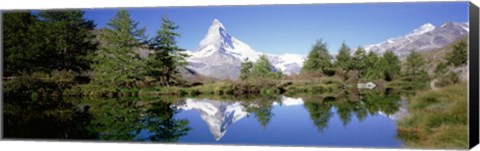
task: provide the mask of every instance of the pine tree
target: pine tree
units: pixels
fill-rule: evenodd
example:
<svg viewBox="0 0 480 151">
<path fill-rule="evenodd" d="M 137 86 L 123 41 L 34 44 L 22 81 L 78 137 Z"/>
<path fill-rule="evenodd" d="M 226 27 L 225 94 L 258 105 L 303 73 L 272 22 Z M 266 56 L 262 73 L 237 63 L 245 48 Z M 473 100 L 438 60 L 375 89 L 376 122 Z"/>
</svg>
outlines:
<svg viewBox="0 0 480 151">
<path fill-rule="evenodd" d="M 249 78 L 251 73 L 250 73 L 253 66 L 253 63 L 246 58 L 241 64 L 240 77 L 241 80 L 245 80 Z"/>
<path fill-rule="evenodd" d="M 327 48 L 327 44 L 321 40 L 317 40 L 315 44 L 312 48 L 312 49 L 308 55 L 306 61 L 305 59 L 304 65 L 301 70 L 302 73 L 315 72 L 324 74 L 331 66 L 331 60 L 330 62 L 331 57 L 328 52 Z"/>
<path fill-rule="evenodd" d="M 97 62 L 93 65 L 94 73 L 92 81 L 105 87 L 133 87 L 135 81 L 139 80 L 139 79 L 143 69 L 143 63 L 141 59 L 134 49 L 139 47 L 142 45 L 141 41 L 144 36 L 144 28 L 138 30 L 138 22 L 131 19 L 129 13 L 123 9 L 116 13 L 115 17 L 108 22 L 106 27 L 100 36 L 100 41 L 101 45 L 94 59 Z"/>
<path fill-rule="evenodd" d="M 70 10 L 66 11 L 42 11 L 38 13 L 39 19 L 41 21 L 43 30 L 45 34 L 43 35 L 46 40 L 44 50 L 49 55 L 49 59 L 45 59 L 46 63 L 51 67 L 48 68 L 59 70 L 70 70 L 75 71 L 78 73 L 89 69 L 91 62 L 90 57 L 97 48 L 97 43 L 94 42 L 95 36 L 92 32 L 95 27 L 93 20 L 88 20 L 84 18 L 84 12 L 79 10 Z"/>
<path fill-rule="evenodd" d="M 334 66 L 343 70 L 350 70 L 352 65 L 352 57 L 350 55 L 350 48 L 343 42 L 339 51 L 339 53 L 336 57 L 336 59 L 334 63 Z"/>
<path fill-rule="evenodd" d="M 365 71 L 362 75 L 363 79 L 372 80 L 377 78 L 375 77 L 380 77 L 376 75 L 379 74 L 379 70 L 378 72 L 375 67 L 377 63 L 380 59 L 378 55 L 375 52 L 371 51 L 370 51 L 366 57 L 364 61 L 365 67 Z"/>
<path fill-rule="evenodd" d="M 359 47 L 358 47 L 354 54 L 354 56 L 352 58 L 352 68 L 355 70 L 359 71 L 359 74 L 362 75 L 366 72 L 367 65 L 365 60 L 367 59 L 366 52 L 363 48 Z"/>
<path fill-rule="evenodd" d="M 404 74 L 407 75 L 418 75 L 423 72 L 425 72 L 424 67 L 424 66 L 426 62 L 424 58 L 418 53 L 415 51 L 411 51 L 411 53 L 407 56 L 405 64 Z"/>
<path fill-rule="evenodd" d="M 467 49 L 468 47 L 465 41 L 461 41 L 461 42 L 455 45 L 454 46 L 453 51 L 449 53 L 446 55 L 446 59 L 449 65 L 452 65 L 457 67 L 463 65 L 467 63 L 468 59 L 468 51 Z"/>
<path fill-rule="evenodd" d="M 384 80 L 389 81 L 390 81 L 399 76 L 401 68 L 400 65 L 400 60 L 392 51 L 388 50 L 383 54 L 383 59 L 385 62 L 383 69 L 384 76 Z"/>
<path fill-rule="evenodd" d="M 2 20 L 3 28 L 3 44 L 4 66 L 4 76 L 8 76 L 17 75 L 24 71 L 28 73 L 34 70 L 40 70 L 38 65 L 42 62 L 39 61 L 42 55 L 40 38 L 37 33 L 39 32 L 41 28 L 35 28 L 38 21 L 30 12 L 5 12 L 3 15 L 3 22 Z"/>
<path fill-rule="evenodd" d="M 264 54 L 260 56 L 260 57 L 257 61 L 253 66 L 251 72 L 251 77 L 258 78 L 271 78 L 278 79 L 280 78 L 276 72 L 274 67 L 268 60 L 265 54 Z"/>
<path fill-rule="evenodd" d="M 153 77 L 157 80 L 161 82 L 165 86 L 169 86 L 176 83 L 180 80 L 179 67 L 184 66 L 188 63 L 183 58 L 187 56 L 181 52 L 185 50 L 180 48 L 176 44 L 176 38 L 180 36 L 180 34 L 173 31 L 179 28 L 179 26 L 176 26 L 175 23 L 170 20 L 166 17 L 162 17 L 162 22 L 161 29 L 157 31 L 157 35 L 153 38 L 149 44 L 150 48 L 155 52 L 147 59 L 147 75 Z"/>
</svg>

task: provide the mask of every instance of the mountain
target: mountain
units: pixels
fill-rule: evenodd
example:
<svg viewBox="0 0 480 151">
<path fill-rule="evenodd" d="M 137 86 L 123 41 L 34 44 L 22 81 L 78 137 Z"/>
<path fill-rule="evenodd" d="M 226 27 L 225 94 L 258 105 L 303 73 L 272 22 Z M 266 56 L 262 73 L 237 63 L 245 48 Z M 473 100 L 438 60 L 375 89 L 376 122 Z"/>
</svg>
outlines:
<svg viewBox="0 0 480 151">
<path fill-rule="evenodd" d="M 214 137 L 217 141 L 221 139 L 225 134 L 228 126 L 245 117 L 248 113 L 244 111 L 243 106 L 238 102 L 216 101 L 205 99 L 186 99 L 186 103 L 182 106 L 177 107 L 182 110 L 189 110 L 193 109 L 199 111 L 201 117 L 207 124 L 210 130 Z"/>
<path fill-rule="evenodd" d="M 401 58 L 405 58 L 412 50 L 419 52 L 424 52 L 432 50 L 441 48 L 448 45 L 453 42 L 460 38 L 464 37 L 468 35 L 469 29 L 468 23 L 447 22 L 438 27 L 436 27 L 430 23 L 425 24 L 415 29 L 411 32 L 405 35 L 398 37 L 387 39 L 387 40 L 377 44 L 366 45 L 364 46 L 365 50 L 375 52 L 379 54 L 383 54 L 387 50 L 391 50 Z"/>
<path fill-rule="evenodd" d="M 254 62 L 264 53 L 258 52 L 245 43 L 228 34 L 226 29 L 220 21 L 216 19 L 214 19 L 206 35 L 200 43 L 198 49 L 191 51 L 187 51 L 187 54 L 192 56 L 186 59 L 189 63 L 187 67 L 202 75 L 219 79 L 238 79 L 240 72 L 240 64 L 247 58 Z M 293 54 L 276 55 L 266 54 L 270 62 L 277 68 L 282 70 L 286 74 L 299 73 L 300 69 L 303 64 L 304 56 Z"/>
<path fill-rule="evenodd" d="M 217 141 L 221 139 L 225 134 L 229 126 L 242 119 L 246 117 L 249 113 L 245 111 L 245 107 L 238 101 L 218 101 L 206 99 L 186 99 L 184 104 L 177 106 L 178 109 L 183 110 L 195 110 L 199 112 L 202 119 L 207 125 L 215 140 Z M 299 105 L 303 105 L 303 99 L 299 98 L 293 98 L 282 96 L 280 103 L 274 102 L 273 105 L 290 106 Z M 249 104 L 252 106 L 256 106 L 256 104 Z"/>
</svg>

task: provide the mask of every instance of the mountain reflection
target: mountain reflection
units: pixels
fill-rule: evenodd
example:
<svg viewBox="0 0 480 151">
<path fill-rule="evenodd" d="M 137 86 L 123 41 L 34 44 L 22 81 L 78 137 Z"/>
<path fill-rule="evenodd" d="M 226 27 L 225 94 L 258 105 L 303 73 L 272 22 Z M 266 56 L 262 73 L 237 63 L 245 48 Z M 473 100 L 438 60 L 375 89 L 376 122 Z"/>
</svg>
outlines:
<svg viewBox="0 0 480 151">
<path fill-rule="evenodd" d="M 334 96 L 310 95 L 291 97 L 284 96 L 237 100 L 198 99 L 192 98 L 185 99 L 184 104 L 176 107 L 181 110 L 195 110 L 199 112 L 202 119 L 207 125 L 215 140 L 220 140 L 226 133 L 229 126 L 252 114 L 263 127 L 267 128 L 269 123 L 274 116 L 272 109 L 276 106 L 281 107 L 285 107 L 297 105 L 302 105 L 308 112 L 313 123 L 319 132 L 323 132 L 327 127 L 332 116 L 337 114 L 343 125 L 346 126 L 352 121 L 352 118 L 357 118 L 360 122 L 369 116 L 382 115 L 394 120 L 400 118 L 406 114 L 406 101 L 402 101 L 399 94 L 382 91 L 377 91 L 374 90 L 360 93 L 358 92 L 354 93 L 348 92 L 340 93 Z"/>
<path fill-rule="evenodd" d="M 308 112 L 309 117 L 319 133 L 323 133 L 328 128 L 331 118 L 338 117 L 345 128 L 355 117 L 360 123 L 370 116 L 381 115 L 396 121 L 407 113 L 407 103 L 400 98 L 400 94 L 389 91 L 371 90 L 362 92 L 345 92 L 329 95 L 300 94 L 292 96 L 276 96 L 233 99 L 217 98 L 178 98 L 173 96 L 149 98 L 128 97 L 116 98 L 40 98 L 34 101 L 27 97 L 22 98 L 18 101 L 7 99 L 4 103 L 4 119 L 5 125 L 4 137 L 9 138 L 19 138 L 92 139 L 122 141 L 144 141 L 177 142 L 191 130 L 190 118 L 199 118 L 190 115 L 182 119 L 175 116 L 183 111 L 194 110 L 198 112 L 216 141 L 221 140 L 226 134 L 228 128 L 233 124 L 243 119 L 252 117 L 266 130 L 271 120 L 275 118 L 285 118 L 280 116 L 275 117 L 275 113 L 281 113 L 277 109 L 292 107 L 297 108 L 303 108 L 294 112 Z"/>
</svg>

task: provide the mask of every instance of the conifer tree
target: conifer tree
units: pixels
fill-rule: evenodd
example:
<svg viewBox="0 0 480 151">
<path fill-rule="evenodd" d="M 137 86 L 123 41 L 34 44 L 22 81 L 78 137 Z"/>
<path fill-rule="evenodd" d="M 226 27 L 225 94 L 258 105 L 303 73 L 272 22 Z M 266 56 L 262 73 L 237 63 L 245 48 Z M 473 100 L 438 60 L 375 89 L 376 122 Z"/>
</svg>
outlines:
<svg viewBox="0 0 480 151">
<path fill-rule="evenodd" d="M 94 59 L 96 62 L 93 66 L 94 72 L 92 81 L 98 84 L 107 87 L 133 87 L 135 81 L 139 80 L 143 69 L 143 63 L 139 55 L 135 51 L 135 49 L 141 47 L 144 34 L 145 28 L 138 29 L 138 22 L 131 19 L 129 13 L 123 9 L 116 13 L 115 17 L 108 22 L 106 27 L 100 35 L 100 47 Z"/>
<path fill-rule="evenodd" d="M 66 11 L 41 11 L 38 15 L 41 22 L 44 33 L 44 37 L 46 40 L 44 50 L 50 56 L 45 61 L 51 69 L 62 70 L 70 70 L 80 72 L 88 70 L 90 66 L 91 62 L 90 58 L 97 48 L 97 43 L 94 42 L 95 36 L 92 32 L 95 27 L 93 20 L 88 20 L 84 18 L 84 12 L 79 10 L 68 10 Z"/>
<path fill-rule="evenodd" d="M 367 59 L 366 52 L 362 47 L 358 47 L 354 54 L 354 56 L 352 58 L 352 68 L 355 70 L 359 71 L 359 74 L 362 75 L 366 72 L 367 65 L 365 60 Z"/>
<path fill-rule="evenodd" d="M 251 72 L 251 76 L 257 78 L 255 77 L 266 78 L 271 78 L 278 79 L 280 78 L 276 71 L 275 70 L 274 66 L 269 62 L 265 54 L 264 54 L 260 56 L 260 57 L 257 61 L 253 66 Z"/>
<path fill-rule="evenodd" d="M 424 67 L 424 66 L 426 62 L 424 58 L 418 53 L 415 51 L 411 51 L 411 53 L 407 56 L 405 64 L 404 74 L 407 75 L 418 75 L 423 72 L 425 72 Z"/>
<path fill-rule="evenodd" d="M 334 66 L 343 70 L 350 70 L 351 68 L 352 62 L 352 58 L 350 54 L 350 48 L 343 42 L 340 49 L 338 54 L 334 63 Z"/>
<path fill-rule="evenodd" d="M 247 58 L 241 63 L 240 78 L 241 80 L 245 80 L 248 79 L 251 73 L 250 73 L 253 66 L 253 63 Z"/>
<path fill-rule="evenodd" d="M 392 51 L 388 50 L 383 54 L 383 57 L 382 57 L 385 62 L 384 67 L 381 68 L 383 68 L 384 80 L 389 81 L 390 81 L 399 76 L 401 68 L 400 65 L 400 61 L 399 59 Z"/>
<path fill-rule="evenodd" d="M 461 42 L 455 45 L 454 46 L 453 51 L 449 53 L 446 55 L 446 59 L 449 65 L 452 65 L 456 67 L 466 64 L 468 60 L 468 51 L 467 49 L 468 47 L 465 41 L 461 41 Z"/>
<path fill-rule="evenodd" d="M 308 55 L 306 61 L 305 59 L 304 65 L 301 70 L 302 73 L 315 72 L 324 74 L 331 66 L 331 60 L 330 62 L 331 57 L 328 52 L 327 48 L 327 44 L 321 40 L 317 40 L 312 49 Z"/>
<path fill-rule="evenodd" d="M 180 80 L 179 69 L 181 66 L 185 66 L 187 63 L 184 58 L 186 55 L 181 52 L 186 50 L 179 48 L 176 44 L 176 38 L 180 36 L 180 34 L 173 31 L 179 28 L 174 22 L 170 20 L 166 17 L 162 17 L 162 22 L 161 29 L 157 31 L 157 35 L 150 41 L 149 46 L 155 52 L 147 59 L 147 69 L 146 73 L 150 76 L 161 82 L 165 86 L 169 86 L 176 83 Z"/>
</svg>

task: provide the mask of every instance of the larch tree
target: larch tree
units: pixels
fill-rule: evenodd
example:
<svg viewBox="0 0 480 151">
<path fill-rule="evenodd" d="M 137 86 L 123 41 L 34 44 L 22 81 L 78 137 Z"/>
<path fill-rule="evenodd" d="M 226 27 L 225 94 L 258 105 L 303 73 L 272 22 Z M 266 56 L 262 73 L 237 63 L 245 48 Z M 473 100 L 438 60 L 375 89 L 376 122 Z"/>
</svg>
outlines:
<svg viewBox="0 0 480 151">
<path fill-rule="evenodd" d="M 135 49 L 142 46 L 142 41 L 145 37 L 144 36 L 145 27 L 140 29 L 137 27 L 139 23 L 131 18 L 129 14 L 126 10 L 122 9 L 116 13 L 113 19 L 108 22 L 106 27 L 100 35 L 99 39 L 101 44 L 94 59 L 95 63 L 93 66 L 94 71 L 92 80 L 96 84 L 107 87 L 133 87 L 135 82 L 140 79 L 141 74 L 144 69 L 142 60 Z"/>
<path fill-rule="evenodd" d="M 185 50 L 178 47 L 176 43 L 176 38 L 180 36 L 180 34 L 173 31 L 179 28 L 174 22 L 170 20 L 166 17 L 162 17 L 162 23 L 160 28 L 157 32 L 155 37 L 150 40 L 149 47 L 153 50 L 153 54 L 148 57 L 147 62 L 147 69 L 146 71 L 147 75 L 153 77 L 158 81 L 164 86 L 168 86 L 177 84 L 181 78 L 179 74 L 179 68 L 188 64 L 185 60 L 186 54 L 182 53 Z"/>
<path fill-rule="evenodd" d="M 327 48 L 327 44 L 321 40 L 317 40 L 316 42 L 309 53 L 306 60 L 305 59 L 304 65 L 301 70 L 302 74 L 303 73 L 315 72 L 324 74 L 328 69 L 332 66 L 330 61 L 331 57 L 328 52 Z"/>
</svg>

